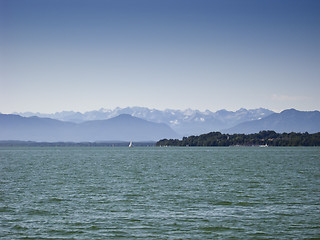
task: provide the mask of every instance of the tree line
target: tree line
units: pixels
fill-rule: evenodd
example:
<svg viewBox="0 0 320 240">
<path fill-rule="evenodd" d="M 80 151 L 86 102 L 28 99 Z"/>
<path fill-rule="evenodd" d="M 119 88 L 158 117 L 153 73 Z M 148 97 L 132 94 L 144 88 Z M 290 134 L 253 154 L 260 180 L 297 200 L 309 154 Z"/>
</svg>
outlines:
<svg viewBox="0 0 320 240">
<path fill-rule="evenodd" d="M 223 134 L 219 132 L 211 132 L 207 134 L 203 134 L 198 136 L 183 137 L 182 140 L 176 139 L 163 139 L 157 142 L 155 146 L 234 146 L 238 145 L 245 146 L 257 146 L 261 145 L 276 146 L 320 146 L 320 132 L 312 134 L 307 133 L 309 132 L 301 133 L 297 133 L 293 132 L 289 133 L 277 133 L 274 131 L 260 131 L 259 133 L 249 134 Z"/>
</svg>

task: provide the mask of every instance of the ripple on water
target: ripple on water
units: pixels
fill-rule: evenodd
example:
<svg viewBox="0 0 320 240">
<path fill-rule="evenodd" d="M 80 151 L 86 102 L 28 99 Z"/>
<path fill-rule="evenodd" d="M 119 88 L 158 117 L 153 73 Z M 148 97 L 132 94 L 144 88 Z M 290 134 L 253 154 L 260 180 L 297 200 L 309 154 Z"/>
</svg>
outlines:
<svg viewBox="0 0 320 240">
<path fill-rule="evenodd" d="M 244 148 L 139 148 L 129 150 L 125 148 L 44 148 L 0 149 L 0 222 L 0 239 L 233 239 L 285 239 L 318 238 L 320 234 L 319 224 L 320 220 L 319 200 L 320 196 L 320 148 L 270 148 L 266 149 Z"/>
</svg>

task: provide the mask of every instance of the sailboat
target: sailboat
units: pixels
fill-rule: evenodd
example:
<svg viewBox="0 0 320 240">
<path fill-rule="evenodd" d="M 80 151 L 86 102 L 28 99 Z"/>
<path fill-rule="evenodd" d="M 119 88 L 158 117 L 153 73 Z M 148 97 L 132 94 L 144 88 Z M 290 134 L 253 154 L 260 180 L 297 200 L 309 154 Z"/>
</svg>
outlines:
<svg viewBox="0 0 320 240">
<path fill-rule="evenodd" d="M 259 147 L 268 147 L 268 145 L 266 144 L 264 145 L 259 145 Z"/>
<path fill-rule="evenodd" d="M 131 140 L 128 147 L 131 148 L 133 145 Z"/>
</svg>

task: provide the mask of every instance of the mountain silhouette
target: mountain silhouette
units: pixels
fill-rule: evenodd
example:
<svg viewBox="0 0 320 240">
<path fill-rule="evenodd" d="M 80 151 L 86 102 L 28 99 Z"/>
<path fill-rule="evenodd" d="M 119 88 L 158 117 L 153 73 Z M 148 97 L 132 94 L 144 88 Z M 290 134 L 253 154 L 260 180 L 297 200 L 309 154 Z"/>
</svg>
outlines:
<svg viewBox="0 0 320 240">
<path fill-rule="evenodd" d="M 79 123 L 96 120 L 104 120 L 112 118 L 122 114 L 128 114 L 148 121 L 160 123 L 165 123 L 181 136 L 185 136 L 202 134 L 213 131 L 220 131 L 223 129 L 227 129 L 243 122 L 261 119 L 275 112 L 263 108 L 253 109 L 246 109 L 242 108 L 236 111 L 221 110 L 214 112 L 207 110 L 203 112 L 196 110 L 189 109 L 183 110 L 177 110 L 169 109 L 163 110 L 151 109 L 143 107 L 125 107 L 127 108 L 103 109 L 83 113 L 70 111 L 65 111 L 49 114 L 27 112 L 23 113 L 16 113 L 22 116 L 27 117 L 34 116 L 50 118 L 70 122 Z"/>
<path fill-rule="evenodd" d="M 66 122 L 48 118 L 30 117 L 22 117 L 18 115 L 8 114 L 0 114 L 0 140 L 12 140 L 35 141 L 46 141 L 50 142 L 59 141 L 71 141 L 75 142 L 90 141 L 155 141 L 164 138 L 177 138 L 179 137 L 168 125 L 161 123 L 156 123 L 144 120 L 127 114 L 123 114 L 116 117 L 105 120 L 87 121 L 88 122 L 78 123 Z"/>
<path fill-rule="evenodd" d="M 271 130 L 275 131 L 279 133 L 288 132 L 304 132 L 313 133 L 320 132 L 320 111 L 300 111 L 293 109 L 283 110 L 281 113 L 274 113 L 266 117 L 259 120 L 249 121 L 236 125 L 236 126 L 223 131 L 221 132 L 228 133 L 243 133 L 247 134 L 252 133 L 257 133 L 263 130 Z"/>
</svg>

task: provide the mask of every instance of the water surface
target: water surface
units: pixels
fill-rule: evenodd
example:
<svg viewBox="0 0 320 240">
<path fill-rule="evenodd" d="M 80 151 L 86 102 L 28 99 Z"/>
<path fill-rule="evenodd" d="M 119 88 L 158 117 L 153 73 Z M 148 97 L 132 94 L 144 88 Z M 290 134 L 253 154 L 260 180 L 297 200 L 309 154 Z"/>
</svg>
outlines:
<svg viewBox="0 0 320 240">
<path fill-rule="evenodd" d="M 168 148 L 151 147 L 147 148 L 59 147 L 19 147 L 0 148 L 0 239 L 7 239 L 220 239 L 287 239 L 320 238 L 320 148 L 315 147 L 260 148 L 256 147 Z"/>
</svg>

